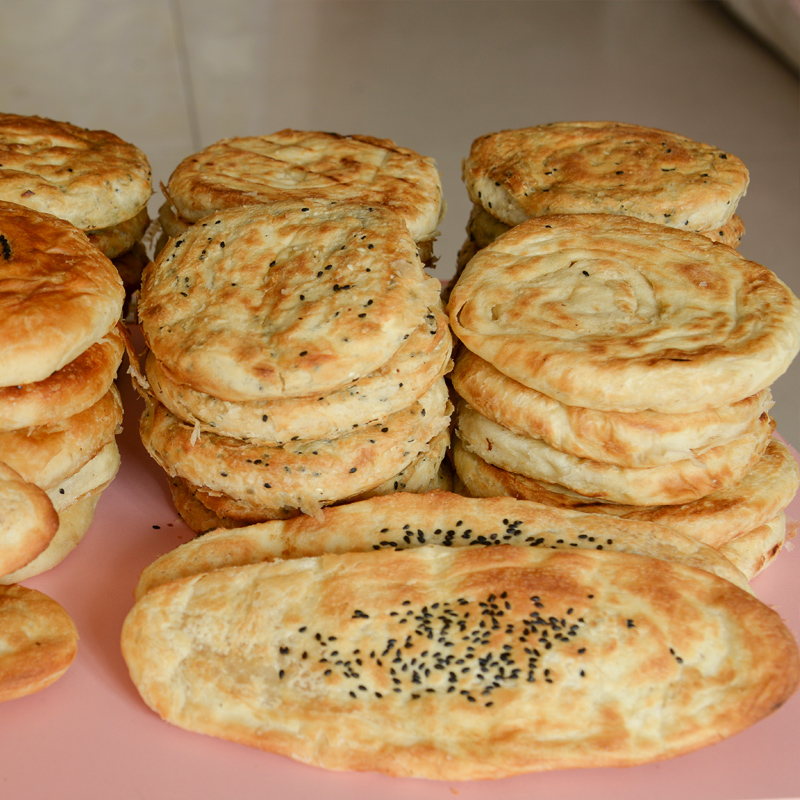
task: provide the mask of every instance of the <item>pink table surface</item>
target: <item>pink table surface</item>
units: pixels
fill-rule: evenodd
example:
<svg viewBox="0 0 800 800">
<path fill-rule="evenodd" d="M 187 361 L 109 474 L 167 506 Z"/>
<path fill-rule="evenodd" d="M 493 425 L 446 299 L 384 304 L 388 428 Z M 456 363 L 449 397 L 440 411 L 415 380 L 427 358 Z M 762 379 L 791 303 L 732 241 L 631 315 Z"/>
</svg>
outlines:
<svg viewBox="0 0 800 800">
<path fill-rule="evenodd" d="M 136 434 L 141 405 L 124 375 L 120 382 L 125 404 L 125 429 L 119 440 L 123 460 L 119 475 L 102 496 L 93 525 L 77 549 L 51 571 L 24 582 L 58 600 L 73 617 L 81 636 L 76 660 L 62 678 L 43 692 L 0 704 L 0 798 L 11 800 L 93 800 L 238 798 L 344 799 L 380 797 L 384 800 L 414 796 L 415 800 L 498 798 L 536 800 L 628 800 L 773 800 L 800 797 L 800 692 L 773 715 L 730 739 L 680 758 L 634 768 L 561 771 L 523 776 L 492 782 L 461 783 L 392 778 L 372 773 L 336 773 L 296 763 L 288 759 L 179 729 L 161 720 L 143 704 L 130 680 L 118 646 L 121 625 L 132 604 L 132 593 L 140 571 L 159 555 L 192 537 L 170 503 L 164 474 L 145 452 Z M 757 595 L 781 614 L 796 637 L 800 638 L 800 551 L 790 545 L 752 585 Z M 789 515 L 800 520 L 800 498 L 789 507 Z"/>
</svg>

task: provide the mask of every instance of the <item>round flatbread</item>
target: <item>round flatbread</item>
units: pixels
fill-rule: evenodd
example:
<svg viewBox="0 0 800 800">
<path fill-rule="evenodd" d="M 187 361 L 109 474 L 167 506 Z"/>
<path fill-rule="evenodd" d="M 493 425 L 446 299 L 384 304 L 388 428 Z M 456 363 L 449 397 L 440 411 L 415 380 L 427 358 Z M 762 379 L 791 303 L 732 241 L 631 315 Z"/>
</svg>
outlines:
<svg viewBox="0 0 800 800">
<path fill-rule="evenodd" d="M 525 475 L 534 479 L 566 488 L 581 495 L 619 504 L 643 506 L 683 504 L 731 487 L 740 481 L 757 462 L 767 448 L 775 424 L 765 413 L 742 435 L 728 443 L 694 454 L 691 458 L 651 467 L 624 467 L 574 456 L 557 450 L 541 440 L 518 435 L 484 417 L 461 401 L 456 416 L 457 434 L 464 446 L 489 463 L 506 471 Z"/>
<path fill-rule="evenodd" d="M 530 217 L 554 214 L 619 214 L 670 227 L 699 232 L 719 229 L 728 222 L 748 187 L 749 173 L 740 159 L 720 149 L 674 133 L 633 124 L 602 121 L 552 123 L 534 127 L 497 132 L 476 139 L 463 166 L 463 176 L 470 198 L 494 217 L 512 226 Z"/>
<path fill-rule="evenodd" d="M 478 413 L 518 435 L 541 439 L 556 450 L 576 456 L 624 467 L 650 467 L 691 458 L 709 448 L 728 443 L 746 433 L 773 404 L 769 388 L 730 405 L 687 414 L 667 414 L 650 411 L 626 413 L 582 408 L 561 403 L 508 377 L 466 348 L 461 348 L 449 378 L 456 392 Z"/>
<path fill-rule="evenodd" d="M 64 219 L 84 231 L 108 228 L 132 219 L 142 212 L 152 194 L 151 171 L 147 156 L 135 146 L 106 131 L 85 129 L 71 124 L 33 116 L 0 114 L 0 200 L 17 204 Z"/>
<path fill-rule="evenodd" d="M 122 281 L 111 261 L 99 252 L 81 231 L 63 220 L 0 200 L 0 386 L 5 387 L 42 381 L 72 361 L 92 345 L 107 335 L 121 317 L 124 295 Z"/>
<path fill-rule="evenodd" d="M 394 210 L 405 222 L 415 242 L 433 239 L 444 210 L 440 177 L 433 161 L 387 139 L 358 135 L 345 136 L 333 133 L 300 131 L 287 129 L 268 135 L 224 139 L 183 160 L 170 177 L 165 192 L 177 215 L 172 224 L 166 222 L 168 232 L 173 235 L 181 232 L 181 225 L 191 224 L 217 211 L 235 206 L 287 200 L 353 201 L 366 205 L 382 205 Z"/>
<path fill-rule="evenodd" d="M 152 392 L 175 416 L 207 432 L 276 445 L 299 440 L 332 439 L 379 420 L 408 406 L 421 396 L 449 367 L 453 340 L 441 305 L 432 309 L 395 354 L 380 369 L 336 391 L 319 396 L 282 398 L 262 401 L 224 401 L 174 381 L 150 352 L 145 361 L 146 379 Z"/>
<path fill-rule="evenodd" d="M 542 217 L 521 223 L 472 258 L 450 295 L 448 307 L 453 333 L 471 350 L 511 378 L 565 404 L 610 411 L 634 412 L 649 409 L 665 413 L 688 413 L 736 402 L 769 387 L 788 367 L 800 348 L 800 300 L 769 270 L 700 235 L 666 228 L 627 217 L 583 214 Z"/>
<path fill-rule="evenodd" d="M 176 381 L 223 400 L 246 401 L 329 393 L 381 368 L 393 356 L 439 301 L 440 283 L 425 274 L 414 243 L 400 217 L 383 208 L 348 204 L 286 201 L 280 204 L 236 207 L 193 225 L 181 238 L 173 240 L 145 270 L 138 307 L 144 337 L 152 353 Z"/>
<path fill-rule="evenodd" d="M 623 517 L 632 520 L 656 522 L 713 547 L 718 548 L 775 518 L 790 504 L 800 486 L 800 468 L 786 446 L 775 438 L 770 441 L 764 454 L 739 482 L 727 489 L 684 504 L 645 507 L 610 503 L 495 467 L 465 448 L 457 437 L 453 437 L 452 452 L 455 468 L 468 494 L 475 497 L 509 496 L 534 501 L 545 505 L 599 515 Z"/>
<path fill-rule="evenodd" d="M 35 693 L 49 686 L 62 676 L 72 663 L 77 653 L 78 635 L 74 622 L 64 608 L 54 600 L 41 592 L 22 586 L 0 586 L 0 701 L 5 701 Z"/>
</svg>

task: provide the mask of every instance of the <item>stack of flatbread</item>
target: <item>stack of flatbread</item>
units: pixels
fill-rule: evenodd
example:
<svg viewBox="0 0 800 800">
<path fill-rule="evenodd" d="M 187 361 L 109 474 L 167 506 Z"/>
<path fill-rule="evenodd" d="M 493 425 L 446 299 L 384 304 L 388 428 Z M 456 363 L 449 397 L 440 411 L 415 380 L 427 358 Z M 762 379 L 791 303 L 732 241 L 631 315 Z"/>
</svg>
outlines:
<svg viewBox="0 0 800 800">
<path fill-rule="evenodd" d="M 463 164 L 462 176 L 469 196 L 473 204 L 467 225 L 467 237 L 457 257 L 457 275 L 477 252 L 510 228 L 531 217 L 555 214 L 595 213 L 624 215 L 672 228 L 697 232 L 736 248 L 744 235 L 744 224 L 736 210 L 749 185 L 749 173 L 741 159 L 720 149 L 668 131 L 627 123 L 600 121 L 550 123 L 523 129 L 501 131 L 477 138 Z"/>
<path fill-rule="evenodd" d="M 442 484 L 440 469 L 449 441 L 450 405 L 444 375 L 450 365 L 452 341 L 440 297 L 440 282 L 424 273 L 417 246 L 402 216 L 384 206 L 334 200 L 291 199 L 264 204 L 233 207 L 202 219 L 168 242 L 145 272 L 138 311 L 147 348 L 141 384 L 147 405 L 139 430 L 147 450 L 171 477 L 175 505 L 194 531 L 317 512 L 324 506 L 370 494 L 400 490 L 423 491 Z"/>
<path fill-rule="evenodd" d="M 459 477 L 472 495 L 509 494 L 594 511 L 659 520 L 722 549 L 750 577 L 762 568 L 782 544 L 785 534 L 784 510 L 799 485 L 796 465 L 784 446 L 772 438 L 769 385 L 786 370 L 800 347 L 800 302 L 772 272 L 703 235 L 615 214 L 559 214 L 532 218 L 505 233 L 471 259 L 451 293 L 449 312 L 453 331 L 463 344 L 451 380 L 460 400 L 454 458 Z"/>
<path fill-rule="evenodd" d="M 0 461 L 8 471 L 5 479 L 6 509 L 0 537 L 0 581 L 12 584 L 58 564 L 79 542 L 90 525 L 101 492 L 114 477 L 120 462 L 115 438 L 122 421 L 122 405 L 114 382 L 124 347 L 118 327 L 125 291 L 114 265 L 72 223 L 15 204 L 0 202 Z"/>
<path fill-rule="evenodd" d="M 230 207 L 291 199 L 349 200 L 391 208 L 403 217 L 427 267 L 435 262 L 433 248 L 438 232 L 437 227 L 445 212 L 440 177 L 434 161 L 390 140 L 362 135 L 341 135 L 335 133 L 286 129 L 267 135 L 223 139 L 186 158 L 177 166 L 163 190 L 166 200 L 158 214 L 165 236 L 177 237 L 190 225 L 210 214 Z"/>
<path fill-rule="evenodd" d="M 150 223 L 147 204 L 152 194 L 151 169 L 146 155 L 135 146 L 106 131 L 84 129 L 69 123 L 25 115 L 0 114 L 0 199 L 65 219 L 84 232 L 98 249 L 113 261 L 123 279 L 129 302 L 138 287 L 147 256 L 142 240 Z"/>
</svg>

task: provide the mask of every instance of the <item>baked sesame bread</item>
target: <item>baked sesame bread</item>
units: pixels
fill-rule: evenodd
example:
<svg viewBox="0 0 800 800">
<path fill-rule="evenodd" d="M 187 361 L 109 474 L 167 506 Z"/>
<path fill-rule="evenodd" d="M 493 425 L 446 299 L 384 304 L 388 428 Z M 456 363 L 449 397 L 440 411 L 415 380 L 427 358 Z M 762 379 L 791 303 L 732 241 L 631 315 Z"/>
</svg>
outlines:
<svg viewBox="0 0 800 800">
<path fill-rule="evenodd" d="M 476 412 L 518 435 L 540 439 L 557 450 L 576 456 L 624 467 L 646 467 L 667 464 L 691 458 L 709 448 L 728 443 L 746 433 L 773 404 L 769 388 L 727 406 L 683 414 L 667 414 L 648 411 L 626 413 L 582 408 L 561 403 L 508 377 L 466 348 L 461 348 L 449 378 L 455 390 Z"/>
<path fill-rule="evenodd" d="M 317 518 L 305 517 L 254 524 L 234 531 L 221 529 L 211 531 L 164 554 L 142 572 L 135 594 L 137 598 L 157 585 L 176 579 L 225 567 L 271 560 L 301 558 L 337 553 L 413 548 L 422 546 L 465 547 L 508 545 L 546 549 L 582 549 L 626 552 L 674 561 L 712 572 L 750 591 L 742 574 L 714 549 L 655 523 L 600 517 L 505 497 L 471 499 L 449 492 L 435 491 L 423 494 L 395 493 L 324 509 Z"/>
<path fill-rule="evenodd" d="M 401 216 L 415 242 L 429 241 L 435 237 L 444 209 L 440 177 L 433 160 L 385 139 L 359 135 L 345 136 L 333 133 L 285 129 L 269 135 L 223 139 L 184 159 L 173 172 L 164 191 L 171 209 L 162 214 L 162 221 L 170 236 L 179 235 L 184 227 L 220 210 L 240 205 L 289 200 L 355 201 L 364 205 L 386 206 Z"/>
<path fill-rule="evenodd" d="M 174 381 L 158 360 L 149 352 L 145 361 L 146 378 L 152 392 L 174 415 L 204 431 L 276 445 L 298 440 L 311 440 L 337 437 L 384 418 L 410 405 L 429 389 L 451 365 L 452 340 L 446 316 L 439 305 L 429 310 L 424 320 L 386 363 L 374 372 L 328 394 L 257 401 L 224 401 Z"/>
<path fill-rule="evenodd" d="M 117 474 L 121 461 L 120 454 L 116 439 L 112 439 L 91 459 L 76 472 L 66 478 L 60 483 L 46 490 L 56 510 L 60 513 L 88 494 L 99 492 L 106 488 Z"/>
<path fill-rule="evenodd" d="M 384 208 L 308 201 L 233 208 L 195 224 L 180 238 L 171 241 L 145 270 L 138 309 L 146 344 L 174 380 L 223 400 L 247 401 L 322 394 L 339 389 L 381 368 L 401 347 L 439 301 L 440 283 L 424 273 L 415 245 L 400 217 Z"/>
<path fill-rule="evenodd" d="M 174 725 L 280 754 L 331 770 L 364 770 L 453 781 L 493 778 L 543 770 L 633 765 L 665 759 L 718 742 L 774 712 L 797 689 L 800 664 L 796 642 L 776 612 L 729 581 L 691 567 L 628 553 L 512 547 L 429 547 L 393 552 L 346 553 L 219 569 L 161 585 L 140 597 L 124 622 L 120 646 L 133 683 L 149 708 Z"/>
<path fill-rule="evenodd" d="M 77 358 L 41 381 L 19 385 L 0 387 L 0 431 L 6 431 L 51 424 L 85 410 L 100 400 L 108 391 L 116 376 L 122 357 L 124 349 L 122 336 L 117 328 L 112 328 L 105 336 L 80 354 Z"/>
<path fill-rule="evenodd" d="M 176 507 L 188 525 L 198 532 L 203 532 L 193 524 L 197 520 L 208 529 L 212 527 L 238 527 L 274 519 L 286 519 L 300 515 L 301 511 L 297 502 L 277 506 L 241 496 L 233 497 L 217 490 L 213 491 L 183 481 L 183 489 L 178 492 Z M 408 492 L 421 493 L 450 487 L 447 483 L 447 474 L 442 474 L 442 466 L 449 442 L 449 430 L 443 430 L 425 445 L 425 449 L 400 471 L 379 483 L 357 493 L 337 496 L 332 501 L 327 498 L 324 504 L 340 504 L 396 492 Z M 307 505 L 304 512 L 318 515 L 318 507 Z"/>
<path fill-rule="evenodd" d="M 62 676 L 72 663 L 77 652 L 78 634 L 74 622 L 62 606 L 50 597 L 36 590 L 22 586 L 0 586 L 0 702 L 32 694 L 46 688 Z"/>
<path fill-rule="evenodd" d="M 0 386 L 14 386 L 43 380 L 75 359 L 85 350 L 108 334 L 120 319 L 124 297 L 122 282 L 112 262 L 91 245 L 83 233 L 67 222 L 14 204 L 0 201 Z"/>
<path fill-rule="evenodd" d="M 121 429 L 123 411 L 121 399 L 117 387 L 113 386 L 92 406 L 70 417 L 44 425 L 12 431 L 0 432 L 0 459 L 15 470 L 26 480 L 46 490 L 54 487 L 79 470 L 103 449 Z"/>
<path fill-rule="evenodd" d="M 67 220 L 81 230 L 92 231 L 113 227 L 130 220 L 142 212 L 152 193 L 150 166 L 144 153 L 133 145 L 106 131 L 85 129 L 68 123 L 32 116 L 0 114 L 0 200 L 14 203 Z"/>
<path fill-rule="evenodd" d="M 0 461 L 0 577 L 14 571 L 32 560 L 47 547 L 58 529 L 58 516 L 50 500 L 44 491 L 35 485 L 25 480 L 15 471 L 4 463 Z"/>
<path fill-rule="evenodd" d="M 524 475 L 540 481 L 565 487 L 576 493 L 608 502 L 642 506 L 679 504 L 689 502 L 735 485 L 753 468 L 768 446 L 775 424 L 766 413 L 754 422 L 745 433 L 730 442 L 693 454 L 688 458 L 651 467 L 625 467 L 570 455 L 555 449 L 542 440 L 516 434 L 479 414 L 462 401 L 456 411 L 456 432 L 463 445 L 489 463 L 507 471 Z"/>
<path fill-rule="evenodd" d="M 451 408 L 444 379 L 440 379 L 418 401 L 380 421 L 357 429 L 337 439 L 294 442 L 284 447 L 275 447 L 199 431 L 176 418 L 161 404 L 145 394 L 146 408 L 140 422 L 141 438 L 149 453 L 171 477 L 178 476 L 205 492 L 240 501 L 264 514 L 317 513 L 320 507 L 370 490 L 397 474 L 428 449 L 432 439 L 448 427 Z"/>
<path fill-rule="evenodd" d="M 479 252 L 468 264 L 451 293 L 448 308 L 453 332 L 469 349 L 513 379 L 563 403 L 609 411 L 633 412 L 650 409 L 664 413 L 688 413 L 733 403 L 767 388 L 785 371 L 800 348 L 800 301 L 773 272 L 698 234 L 666 228 L 628 217 L 591 214 L 539 217 L 520 224 Z"/>
<path fill-rule="evenodd" d="M 748 187 L 749 173 L 741 160 L 719 148 L 695 141 L 681 135 L 639 125 L 604 121 L 582 122 L 559 122 L 489 134 L 475 140 L 463 165 L 463 176 L 470 199 L 507 225 L 515 225 L 534 215 L 599 213 L 626 215 L 661 225 L 697 232 L 716 230 L 727 224 Z"/>
<path fill-rule="evenodd" d="M 676 505 L 636 506 L 611 503 L 576 493 L 564 488 L 495 467 L 465 448 L 457 437 L 453 437 L 452 454 L 455 467 L 468 495 L 475 497 L 507 496 L 529 500 L 559 508 L 658 523 L 717 549 L 775 518 L 790 504 L 800 485 L 800 468 L 786 446 L 775 438 L 770 441 L 764 454 L 739 482 L 725 490 L 714 492 L 694 501 Z"/>
</svg>

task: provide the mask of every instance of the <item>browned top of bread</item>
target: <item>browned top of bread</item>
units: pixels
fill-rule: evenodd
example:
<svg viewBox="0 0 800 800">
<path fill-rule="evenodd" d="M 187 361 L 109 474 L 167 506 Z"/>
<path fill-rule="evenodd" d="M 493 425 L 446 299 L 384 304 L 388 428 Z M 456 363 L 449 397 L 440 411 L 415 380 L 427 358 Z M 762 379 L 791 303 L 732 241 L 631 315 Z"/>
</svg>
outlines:
<svg viewBox="0 0 800 800">
<path fill-rule="evenodd" d="M 350 200 L 368 205 L 384 205 L 396 211 L 405 221 L 415 242 L 433 238 L 444 210 L 440 179 L 433 160 L 385 139 L 368 136 L 302 131 L 287 129 L 268 135 L 224 139 L 183 160 L 171 175 L 165 192 L 180 216 L 191 223 L 219 210 L 234 206 L 292 199 Z"/>
<path fill-rule="evenodd" d="M 34 116 L 0 114 L 0 200 L 16 203 L 62 218 L 84 230 L 107 228 L 134 217 L 146 204 L 152 193 L 150 164 L 144 153 L 133 145 L 106 131 L 85 129 L 66 122 L 61 122 Z"/>
<path fill-rule="evenodd" d="M 602 410 L 631 412 L 651 409 L 667 413 L 687 413 L 735 402 L 762 390 L 785 371 L 800 348 L 800 300 L 768 269 L 743 257 L 730 247 L 712 242 L 700 234 L 669 229 L 622 215 L 572 214 L 533 218 L 519 225 L 479 252 L 466 267 L 448 299 L 453 332 L 466 346 L 508 376 L 563 403 Z"/>
<path fill-rule="evenodd" d="M 59 603 L 38 591 L 20 585 L 0 586 L 0 701 L 5 701 L 40 691 L 62 676 L 74 659 L 77 651 L 78 633 L 72 619 Z"/>
<path fill-rule="evenodd" d="M 138 309 L 147 345 L 176 381 L 224 400 L 253 400 L 327 393 L 374 371 L 391 358 L 439 300 L 440 282 L 425 275 L 414 243 L 400 216 L 379 206 L 293 200 L 267 205 L 240 206 L 210 216 L 167 245 L 144 273 Z"/>
<path fill-rule="evenodd" d="M 586 213 L 621 214 L 668 226 L 694 231 L 705 231 L 722 227 L 731 218 L 749 183 L 748 171 L 740 159 L 719 149 L 674 133 L 633 124 L 604 121 L 558 122 L 527 128 L 497 132 L 476 139 L 463 166 L 463 176 L 471 199 L 501 221 L 514 225 L 534 215 Z"/>
<path fill-rule="evenodd" d="M 797 644 L 777 614 L 754 597 L 717 576 L 673 563 L 625 553 L 498 546 L 467 548 L 423 547 L 411 550 L 349 553 L 222 569 L 167 583 L 143 595 L 123 625 L 122 650 L 136 688 L 150 708 L 175 725 L 287 755 L 303 762 L 339 770 L 377 770 L 388 774 L 454 780 L 486 779 L 549 769 L 632 765 L 672 757 L 729 737 L 774 711 L 796 690 L 800 673 Z"/>
<path fill-rule="evenodd" d="M 43 380 L 68 363 L 105 335 L 120 319 L 124 297 L 122 282 L 112 262 L 98 251 L 82 232 L 67 222 L 16 204 L 0 201 L 0 386 L 10 386 Z"/>
<path fill-rule="evenodd" d="M 669 560 L 710 571 L 750 591 L 744 578 L 715 550 L 691 538 L 655 523 L 605 518 L 507 497 L 469 498 L 445 491 L 433 491 L 422 494 L 400 492 L 324 509 L 316 518 L 307 516 L 255 524 L 233 531 L 218 529 L 166 553 L 143 571 L 136 592 L 137 598 L 156 585 L 179 578 L 224 567 L 270 560 L 299 558 L 346 552 L 368 552 L 381 549 L 405 549 L 431 545 L 450 547 L 494 546 L 500 544 L 547 549 L 613 550 Z"/>
<path fill-rule="evenodd" d="M 41 381 L 26 384 L 0 387 L 0 431 L 4 431 L 49 424 L 76 414 L 97 402 L 109 389 L 116 376 L 122 358 L 124 347 L 121 329 L 113 328 L 105 336 L 63 367 Z"/>
</svg>

